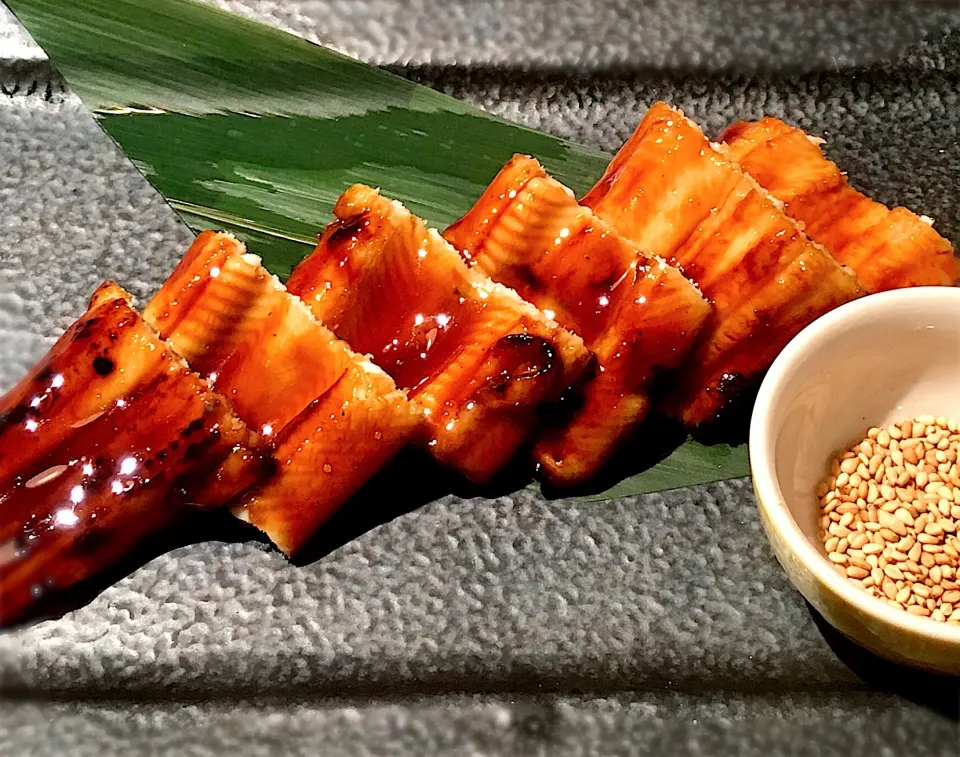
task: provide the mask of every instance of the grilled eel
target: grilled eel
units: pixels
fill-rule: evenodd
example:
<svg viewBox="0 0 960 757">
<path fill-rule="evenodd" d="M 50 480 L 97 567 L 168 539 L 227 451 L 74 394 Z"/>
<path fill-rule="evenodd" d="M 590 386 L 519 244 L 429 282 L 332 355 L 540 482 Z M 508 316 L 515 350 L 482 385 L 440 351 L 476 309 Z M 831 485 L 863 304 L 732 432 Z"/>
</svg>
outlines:
<svg viewBox="0 0 960 757">
<path fill-rule="evenodd" d="M 144 317 L 164 339 L 233 404 L 240 416 L 274 446 L 276 472 L 232 504 L 233 513 L 264 531 L 288 556 L 299 550 L 316 529 L 402 448 L 422 418 L 387 375 L 316 321 L 308 309 L 230 235 L 205 231 L 199 236 L 166 283 L 145 309 Z"/>
<path fill-rule="evenodd" d="M 257 439 L 234 413 L 228 401 L 214 391 L 163 344 L 130 305 L 129 296 L 115 284 L 107 283 L 96 292 L 85 315 L 72 325 L 27 377 L 0 399 L 0 625 L 23 619 L 48 593 L 63 591 L 116 563 L 151 534 L 174 523 L 187 509 L 219 507 L 259 479 L 267 467 Z"/>
<path fill-rule="evenodd" d="M 400 205 L 366 186 L 356 184 L 342 195 L 333 210 L 337 220 L 326 229 L 315 252 L 295 268 L 288 282 L 289 291 L 301 297 L 317 318 L 360 352 L 369 353 L 425 415 L 423 442 L 436 459 L 478 482 L 486 481 L 506 464 L 535 427 L 538 407 L 557 398 L 586 368 L 591 358 L 583 342 L 512 291 L 469 267 L 441 236 Z"/>
<path fill-rule="evenodd" d="M 583 199 L 583 204 L 644 250 L 668 260 L 694 281 L 713 306 L 713 311 L 680 372 L 680 386 L 665 403 L 665 409 L 693 428 L 716 418 L 737 394 L 755 383 L 787 342 L 806 325 L 826 312 L 865 293 L 854 275 L 819 245 L 811 241 L 782 210 L 780 204 L 709 142 L 698 127 L 677 110 L 659 102 L 651 108 L 636 131 L 615 157 L 600 180 Z"/>
<path fill-rule="evenodd" d="M 555 318 L 564 327 L 580 335 L 597 357 L 597 370 L 577 387 L 574 413 L 560 425 L 548 425 L 533 449 L 536 461 L 554 485 L 578 484 L 595 474 L 611 454 L 647 416 L 651 408 L 650 386 L 660 372 L 677 367 L 688 353 L 711 309 L 696 287 L 664 261 L 646 255 L 585 208 L 580 207 L 572 192 L 547 175 L 536 159 L 517 155 L 503 168 L 471 210 L 443 234 L 475 269 L 510 288 Z"/>
<path fill-rule="evenodd" d="M 801 223 L 806 234 L 827 248 L 839 262 L 852 268 L 866 289 L 871 292 L 925 285 L 954 285 L 960 278 L 960 264 L 950 243 L 934 230 L 931 221 L 901 207 L 890 209 L 854 190 L 838 167 L 824 156 L 817 140 L 777 119 L 768 117 L 756 122 L 736 122 L 722 134 L 726 155 L 735 160 L 762 186 L 782 203 L 786 213 Z"/>
</svg>

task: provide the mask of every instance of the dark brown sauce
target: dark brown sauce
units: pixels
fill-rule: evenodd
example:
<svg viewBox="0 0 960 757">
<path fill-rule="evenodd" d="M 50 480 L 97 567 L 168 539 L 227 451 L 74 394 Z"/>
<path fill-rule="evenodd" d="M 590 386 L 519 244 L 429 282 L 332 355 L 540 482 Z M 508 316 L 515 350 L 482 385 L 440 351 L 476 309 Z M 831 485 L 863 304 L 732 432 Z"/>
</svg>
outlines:
<svg viewBox="0 0 960 757">
<path fill-rule="evenodd" d="M 339 265 L 345 265 L 350 256 L 350 251 L 356 244 L 360 236 L 370 225 L 370 219 L 364 215 L 352 220 L 336 220 L 328 227 L 328 231 L 325 236 L 327 245 L 330 249 L 340 251 L 336 258 Z"/>
<path fill-rule="evenodd" d="M 211 393 L 154 339 L 126 304 L 108 304 L 115 315 L 104 319 L 98 329 L 76 329 L 69 344 L 59 344 L 46 369 L 16 389 L 21 399 L 0 428 L 0 451 L 28 436 L 34 443 L 14 461 L 9 454 L 0 456 L 0 624 L 15 621 L 50 590 L 67 587 L 103 569 L 129 551 L 143 537 L 168 522 L 188 500 L 212 506 L 249 485 L 259 474 L 259 456 L 252 454 L 234 482 L 210 478 L 223 462 L 249 441 L 247 433 L 222 400 Z M 128 371 L 129 389 L 118 399 L 106 397 L 95 414 L 77 421 L 68 415 L 77 402 L 99 397 L 115 371 Z M 71 403 L 34 401 L 51 390 L 70 393 Z M 92 347 L 104 353 L 93 360 L 77 360 Z M 176 446 L 183 440 L 195 450 L 192 454 L 177 454 Z M 144 361 L 132 350 L 161 355 L 159 361 Z M 101 359 L 110 364 L 110 372 L 102 371 Z M 138 340 L 129 340 L 129 330 L 138 333 Z"/>
<path fill-rule="evenodd" d="M 446 367 L 469 337 L 469 331 L 485 309 L 465 277 L 440 275 L 431 258 L 446 252 L 426 249 L 421 259 L 416 250 L 399 249 L 389 261 L 377 261 L 375 270 L 350 270 L 363 264 L 354 251 L 370 228 L 369 221 L 355 220 L 347 223 L 341 222 L 324 236 L 324 242 L 298 273 L 298 281 L 308 281 L 312 292 L 338 291 L 345 311 L 333 318 L 335 330 L 357 352 L 371 355 L 375 363 L 393 378 L 397 386 L 415 393 Z M 348 269 L 343 281 L 333 280 L 330 271 L 340 275 L 341 269 Z M 401 272 L 402 280 L 381 271 L 381 267 Z"/>
<path fill-rule="evenodd" d="M 409 390 L 409 394 L 414 395 L 444 370 L 462 348 L 468 331 L 481 317 L 483 306 L 465 299 L 462 303 L 456 293 L 447 302 L 429 308 L 419 308 L 417 312 L 395 313 L 394 327 L 376 334 L 371 331 L 370 338 L 360 338 L 360 351 L 369 351 L 379 366 L 392 377 L 399 387 Z"/>
</svg>

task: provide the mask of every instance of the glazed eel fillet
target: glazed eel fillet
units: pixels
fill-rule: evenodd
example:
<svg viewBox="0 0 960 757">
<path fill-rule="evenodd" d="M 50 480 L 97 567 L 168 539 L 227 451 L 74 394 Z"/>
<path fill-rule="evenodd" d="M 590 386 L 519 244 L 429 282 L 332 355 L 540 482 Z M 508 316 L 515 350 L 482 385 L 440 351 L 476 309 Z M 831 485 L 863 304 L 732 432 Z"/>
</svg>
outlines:
<svg viewBox="0 0 960 757">
<path fill-rule="evenodd" d="M 808 239 L 780 205 L 735 163 L 716 150 L 694 123 L 664 103 L 655 104 L 594 187 L 582 202 L 638 246 L 677 265 L 697 285 L 715 308 L 680 373 L 680 386 L 666 402 L 665 409 L 692 427 L 714 420 L 738 393 L 758 380 L 785 344 L 811 321 L 830 310 L 864 293 L 852 272 L 839 264 L 825 249 Z"/>
<path fill-rule="evenodd" d="M 206 231 L 199 236 L 179 265 L 145 310 L 144 317 L 179 354 L 233 404 L 239 416 L 272 444 L 277 467 L 272 475 L 232 504 L 233 513 L 263 530 L 286 555 L 294 554 L 321 524 L 402 448 L 420 421 L 420 415 L 396 388 L 389 376 L 317 322 L 308 309 L 231 236 Z"/>
<path fill-rule="evenodd" d="M 258 439 L 234 414 L 228 402 L 194 374 L 158 338 L 129 304 L 129 295 L 110 282 L 96 292 L 85 315 L 69 328 L 33 371 L 0 400 L 0 625 L 20 620 L 50 591 L 62 591 L 119 561 L 147 537 L 175 522 L 187 508 L 220 506 L 253 484 L 266 470 Z"/>
<path fill-rule="evenodd" d="M 443 234 L 460 251 L 471 266 L 507 286 L 555 318 L 564 327 L 580 335 L 597 358 L 597 371 L 577 386 L 576 409 L 562 427 L 547 427 L 533 451 L 542 471 L 557 485 L 577 484 L 592 476 L 651 410 L 650 384 L 662 370 L 676 368 L 687 354 L 711 310 L 695 286 L 664 261 L 647 256 L 585 208 L 580 207 L 571 191 L 547 175 L 536 159 L 518 155 L 503 168 L 473 208 Z"/>
<path fill-rule="evenodd" d="M 468 268 L 455 250 L 441 236 L 401 206 L 368 187 L 356 184 L 341 196 L 333 210 L 337 220 L 326 229 L 315 252 L 295 269 L 288 282 L 289 291 L 300 296 L 316 317 L 359 351 L 370 354 L 425 415 L 423 441 L 434 457 L 475 481 L 486 481 L 510 459 L 535 426 L 539 406 L 556 399 L 584 370 L 591 359 L 580 338 L 570 333 L 507 288 Z"/>
<path fill-rule="evenodd" d="M 875 292 L 897 288 L 927 285 L 954 285 L 960 277 L 960 264 L 950 243 L 932 228 L 932 222 L 901 207 L 892 210 L 851 188 L 840 169 L 824 156 L 819 146 L 822 141 L 808 136 L 802 131 L 774 118 L 765 118 L 757 122 L 738 122 L 729 127 L 720 139 L 726 143 L 725 153 L 737 162 L 771 194 L 783 203 L 787 214 L 802 223 L 806 234 L 829 249 L 838 261 L 852 268 L 868 291 Z"/>
</svg>

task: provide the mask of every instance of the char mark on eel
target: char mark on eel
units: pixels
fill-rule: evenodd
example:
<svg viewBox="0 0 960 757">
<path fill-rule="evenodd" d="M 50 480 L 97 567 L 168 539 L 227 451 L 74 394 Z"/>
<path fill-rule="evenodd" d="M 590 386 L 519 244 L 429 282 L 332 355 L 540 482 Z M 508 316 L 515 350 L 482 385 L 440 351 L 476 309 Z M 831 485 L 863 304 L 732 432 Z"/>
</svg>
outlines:
<svg viewBox="0 0 960 757">
<path fill-rule="evenodd" d="M 711 144 L 696 125 L 677 110 L 662 103 L 654 105 L 582 203 L 641 248 L 678 266 L 712 303 L 713 311 L 680 372 L 680 387 L 665 401 L 666 410 L 694 428 L 716 419 L 743 388 L 755 384 L 790 339 L 817 317 L 865 293 L 852 271 L 838 263 L 825 248 L 808 238 L 794 220 L 783 212 L 782 205 L 729 158 Z"/>
<path fill-rule="evenodd" d="M 400 205 L 366 186 L 354 185 L 338 200 L 334 212 L 337 220 L 325 231 L 315 252 L 295 269 L 287 285 L 323 323 L 386 371 L 424 415 L 422 442 L 436 459 L 478 482 L 486 481 L 510 460 L 535 427 L 540 407 L 557 399 L 587 367 L 592 357 L 579 337 L 567 331 L 513 291 L 467 266 L 456 251 L 437 233 Z"/>
<path fill-rule="evenodd" d="M 518 155 L 503 168 L 472 209 L 444 233 L 473 268 L 510 287 L 573 332 L 579 334 L 598 359 L 596 370 L 577 385 L 570 418 L 562 413 L 560 423 L 547 424 L 533 451 L 543 473 L 556 485 L 578 484 L 592 476 L 648 415 L 656 399 L 650 393 L 656 377 L 680 365 L 708 317 L 711 308 L 693 283 L 663 260 L 646 254 L 577 201 L 572 192 L 547 174 L 535 159 Z"/>
</svg>

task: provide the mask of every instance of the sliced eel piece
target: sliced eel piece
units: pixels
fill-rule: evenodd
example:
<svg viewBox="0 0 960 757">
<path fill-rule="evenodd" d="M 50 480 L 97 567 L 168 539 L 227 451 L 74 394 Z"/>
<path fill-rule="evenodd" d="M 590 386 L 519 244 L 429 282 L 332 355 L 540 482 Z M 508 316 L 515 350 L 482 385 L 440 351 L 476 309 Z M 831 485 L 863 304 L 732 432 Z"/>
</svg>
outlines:
<svg viewBox="0 0 960 757">
<path fill-rule="evenodd" d="M 960 278 L 960 263 L 951 244 L 933 229 L 932 222 L 901 207 L 890 209 L 855 190 L 838 167 L 824 156 L 817 140 L 777 119 L 768 117 L 756 122 L 737 122 L 721 136 L 727 155 L 738 162 L 754 179 L 783 204 L 786 213 L 803 224 L 804 231 L 812 239 L 824 245 L 838 261 L 852 268 L 866 289 L 871 292 L 922 285 L 954 285 Z"/>
<path fill-rule="evenodd" d="M 229 403 L 186 367 L 181 359 L 163 344 L 130 306 L 128 295 L 114 284 L 105 284 L 93 298 L 90 309 L 60 339 L 35 369 L 0 401 L 0 623 L 5 625 L 23 619 L 46 594 L 62 591 L 116 563 L 149 536 L 175 522 L 189 508 L 219 507 L 263 477 L 267 467 L 257 439 L 233 413 Z"/>
<path fill-rule="evenodd" d="M 385 373 L 317 322 L 310 311 L 229 234 L 205 232 L 199 236 L 168 281 L 147 307 L 144 316 L 175 350 L 232 402 L 240 416 L 276 446 L 277 469 L 272 477 L 232 507 L 235 514 L 263 530 L 288 556 L 297 551 L 326 519 L 339 508 L 408 441 L 422 417 Z"/>
<path fill-rule="evenodd" d="M 327 228 L 315 252 L 295 269 L 287 286 L 300 296 L 318 318 L 359 351 L 369 353 L 425 414 L 426 445 L 435 457 L 475 481 L 487 480 L 507 463 L 535 426 L 537 408 L 556 399 L 583 372 L 591 358 L 582 341 L 509 289 L 468 268 L 457 252 L 435 232 L 401 206 L 368 187 L 356 184 L 339 199 L 334 210 L 337 220 Z"/>
<path fill-rule="evenodd" d="M 388 375 L 366 360 L 351 363 L 335 383 L 277 434 L 275 453 L 278 469 L 274 476 L 242 497 L 233 507 L 233 513 L 270 535 L 279 548 L 288 554 L 296 553 L 306 537 L 311 534 L 397 453 L 410 436 L 420 417 Z"/>
<path fill-rule="evenodd" d="M 578 484 L 593 475 L 651 410 L 651 382 L 665 370 L 676 368 L 688 353 L 711 309 L 696 287 L 664 261 L 646 255 L 585 208 L 579 206 L 571 191 L 547 175 L 535 159 L 518 155 L 503 168 L 473 208 L 443 234 L 475 269 L 508 286 L 555 318 L 564 327 L 580 335 L 598 359 L 597 371 L 578 386 L 576 411 L 561 427 L 547 427 L 534 449 L 535 459 L 554 485 Z"/>
<path fill-rule="evenodd" d="M 853 273 L 836 262 L 826 250 L 805 236 L 796 223 L 783 212 L 779 203 L 707 140 L 699 128 L 678 111 L 662 103 L 654 105 L 583 203 L 640 247 L 668 260 L 695 282 L 715 307 L 681 373 L 681 384 L 664 408 L 693 428 L 712 420 L 746 387 L 755 384 L 789 340 L 818 316 L 865 293 Z"/>
</svg>

